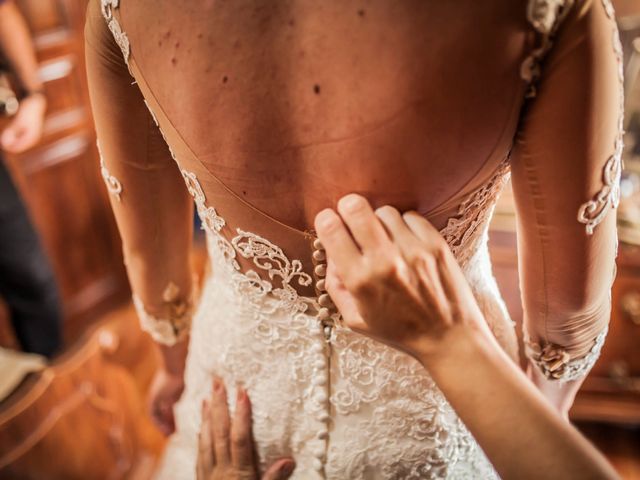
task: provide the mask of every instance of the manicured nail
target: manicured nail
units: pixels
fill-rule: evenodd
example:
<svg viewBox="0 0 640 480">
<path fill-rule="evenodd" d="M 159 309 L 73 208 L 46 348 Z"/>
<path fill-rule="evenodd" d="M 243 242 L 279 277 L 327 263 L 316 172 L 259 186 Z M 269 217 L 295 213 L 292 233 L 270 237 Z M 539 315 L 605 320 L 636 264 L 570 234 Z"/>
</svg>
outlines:
<svg viewBox="0 0 640 480">
<path fill-rule="evenodd" d="M 286 478 L 293 473 L 293 472 L 295 468 L 295 463 L 293 462 L 288 462 L 283 464 L 280 468 L 280 478 Z"/>
<path fill-rule="evenodd" d="M 219 393 L 222 391 L 223 385 L 222 380 L 218 377 L 214 377 L 213 384 L 213 391 L 217 393 Z"/>
<path fill-rule="evenodd" d="M 237 391 L 237 396 L 236 398 L 237 402 L 243 402 L 245 398 L 245 393 L 242 387 L 240 386 L 238 386 L 236 387 Z"/>
<path fill-rule="evenodd" d="M 331 209 L 324 209 L 316 215 L 315 224 L 316 228 L 323 229 L 332 225 L 336 220 L 337 214 Z"/>
</svg>

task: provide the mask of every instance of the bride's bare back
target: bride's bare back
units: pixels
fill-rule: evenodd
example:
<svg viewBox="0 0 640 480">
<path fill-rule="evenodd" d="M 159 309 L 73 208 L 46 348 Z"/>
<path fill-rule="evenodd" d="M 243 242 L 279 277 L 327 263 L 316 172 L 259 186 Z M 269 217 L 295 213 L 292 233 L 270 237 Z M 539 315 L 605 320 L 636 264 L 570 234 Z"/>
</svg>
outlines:
<svg viewBox="0 0 640 480">
<path fill-rule="evenodd" d="M 121 24 L 145 81 L 182 137 L 208 169 L 249 202 L 283 222 L 303 229 L 312 225 L 314 214 L 352 190 L 366 194 L 376 205 L 388 203 L 428 213 L 458 206 L 461 190 L 468 192 L 486 180 L 511 148 L 525 85 L 520 76 L 520 64 L 529 53 L 525 39 L 533 40 L 522 1 L 402 2 L 299 2 L 248 1 L 238 2 L 181 2 L 148 0 L 122 3 Z"/>
</svg>

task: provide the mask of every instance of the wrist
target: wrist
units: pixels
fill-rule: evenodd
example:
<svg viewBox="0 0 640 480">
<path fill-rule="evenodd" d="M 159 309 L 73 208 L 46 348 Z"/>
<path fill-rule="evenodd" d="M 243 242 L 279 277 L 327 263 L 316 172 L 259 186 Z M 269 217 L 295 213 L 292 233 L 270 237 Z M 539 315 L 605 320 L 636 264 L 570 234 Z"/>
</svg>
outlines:
<svg viewBox="0 0 640 480">
<path fill-rule="evenodd" d="M 500 348 L 490 334 L 488 334 L 487 329 L 473 323 L 460 323 L 450 327 L 437 339 L 418 339 L 419 344 L 416 349 L 418 353 L 418 360 L 429 370 L 439 369 L 443 366 L 451 366 L 466 359 L 471 360 L 482 352 L 490 352 Z"/>
<path fill-rule="evenodd" d="M 161 368 L 168 374 L 174 376 L 182 376 L 186 365 L 186 360 L 188 349 L 188 337 L 170 346 L 158 344 L 161 360 Z"/>
</svg>

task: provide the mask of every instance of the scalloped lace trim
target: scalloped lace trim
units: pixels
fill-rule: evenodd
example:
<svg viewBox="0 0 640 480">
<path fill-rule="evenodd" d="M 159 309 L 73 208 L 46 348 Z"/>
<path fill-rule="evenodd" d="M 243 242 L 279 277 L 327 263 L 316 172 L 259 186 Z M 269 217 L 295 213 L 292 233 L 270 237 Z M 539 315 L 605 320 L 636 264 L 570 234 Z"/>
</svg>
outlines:
<svg viewBox="0 0 640 480">
<path fill-rule="evenodd" d="M 508 156 L 499 166 L 490 180 L 475 191 L 468 195 L 460 205 L 456 216 L 449 219 L 446 225 L 440 232 L 451 249 L 459 264 L 463 268 L 467 265 L 471 257 L 476 253 L 478 245 L 483 233 L 488 227 L 496 200 L 510 177 L 510 157 Z"/>
<path fill-rule="evenodd" d="M 605 341 L 608 330 L 607 326 L 595 339 L 592 347 L 586 355 L 580 358 L 575 359 L 571 359 L 570 355 L 563 347 L 550 343 L 544 344 L 532 342 L 528 339 L 525 340 L 525 350 L 527 355 L 538 367 L 545 377 L 551 380 L 557 380 L 563 383 L 584 377 L 591 369 L 598 359 Z"/>
<path fill-rule="evenodd" d="M 146 332 L 152 337 L 155 342 L 168 346 L 172 346 L 187 337 L 190 331 L 191 323 L 193 312 L 193 301 L 186 302 L 175 299 L 165 302 L 171 305 L 171 315 L 167 318 L 160 318 L 148 313 L 142 301 L 137 295 L 133 294 L 132 298 L 140 324 L 142 330 Z M 168 288 L 175 285 L 171 283 Z"/>
</svg>

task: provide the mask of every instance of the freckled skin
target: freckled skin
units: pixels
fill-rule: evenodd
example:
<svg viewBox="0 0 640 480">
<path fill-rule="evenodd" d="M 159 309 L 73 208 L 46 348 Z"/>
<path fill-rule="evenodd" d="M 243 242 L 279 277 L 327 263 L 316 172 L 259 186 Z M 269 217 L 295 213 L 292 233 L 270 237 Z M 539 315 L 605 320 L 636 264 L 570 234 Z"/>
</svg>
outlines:
<svg viewBox="0 0 640 480">
<path fill-rule="evenodd" d="M 137 63 L 155 95 L 187 143 L 228 186 L 251 203 L 285 223 L 307 229 L 316 213 L 350 191 L 365 194 L 375 205 L 390 203 L 403 210 L 414 208 L 424 213 L 436 212 L 431 218 L 437 224 L 453 212 L 440 210 L 464 190 L 479 185 L 508 151 L 517 120 L 514 106 L 523 91 L 519 71 L 529 30 L 525 16 L 526 0 L 458 0 L 452 3 L 433 0 L 371 1 L 331 0 L 320 4 L 307 0 L 249 0 L 184 3 L 165 0 L 138 0 L 127 5 L 123 21 Z"/>
</svg>

